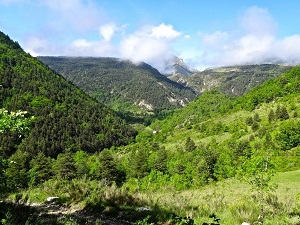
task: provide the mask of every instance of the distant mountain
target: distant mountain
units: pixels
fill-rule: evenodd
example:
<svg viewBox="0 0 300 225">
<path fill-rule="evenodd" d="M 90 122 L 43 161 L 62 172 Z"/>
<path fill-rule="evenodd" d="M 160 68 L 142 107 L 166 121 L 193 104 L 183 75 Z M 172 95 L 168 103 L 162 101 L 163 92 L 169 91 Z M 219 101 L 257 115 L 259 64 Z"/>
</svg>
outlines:
<svg viewBox="0 0 300 225">
<path fill-rule="evenodd" d="M 6 35 L 0 32 L 0 108 L 4 108 L 10 111 L 24 110 L 36 118 L 29 132 L 23 136 L 13 133 L 0 134 L 0 144 L 1 154 L 7 157 L 19 150 L 28 152 L 32 157 L 42 151 L 45 155 L 55 157 L 60 153 L 70 150 L 82 150 L 88 152 L 96 152 L 112 146 L 124 145 L 128 143 L 133 139 L 136 132 L 111 110 L 91 98 L 61 76 L 51 70 L 39 61 L 29 55 L 22 50 L 18 43 L 14 42 Z"/>
<path fill-rule="evenodd" d="M 52 69 L 66 78 L 94 98 L 118 111 L 151 111 L 185 106 L 188 103 L 193 100 L 196 94 L 192 89 L 171 80 L 159 73 L 159 71 L 147 64 L 143 63 L 136 65 L 128 61 L 122 61 L 116 58 L 103 58 L 81 57 L 38 57 L 39 60 L 47 65 Z"/>
<path fill-rule="evenodd" d="M 174 75 L 189 76 L 199 71 L 190 67 L 186 65 L 182 59 L 176 56 L 172 56 L 170 59 L 165 62 L 165 72 L 163 72 L 167 75 Z"/>
<path fill-rule="evenodd" d="M 234 96 L 240 96 L 246 93 L 254 87 L 264 82 L 269 79 L 278 77 L 280 75 L 284 72 L 292 68 L 292 66 L 288 66 L 268 64 L 264 64 L 260 65 L 252 65 L 238 66 L 224 67 L 209 69 L 194 74 L 188 77 L 177 74 L 169 77 L 171 79 L 188 87 L 193 88 L 196 92 L 201 93 L 205 91 L 210 90 L 215 88 L 221 90 L 221 92 Z"/>
</svg>

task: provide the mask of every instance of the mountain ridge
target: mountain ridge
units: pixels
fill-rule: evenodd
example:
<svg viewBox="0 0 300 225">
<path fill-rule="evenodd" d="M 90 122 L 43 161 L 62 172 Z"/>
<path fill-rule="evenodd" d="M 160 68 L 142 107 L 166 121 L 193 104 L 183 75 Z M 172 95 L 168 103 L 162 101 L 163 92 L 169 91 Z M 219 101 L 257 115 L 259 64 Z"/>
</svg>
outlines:
<svg viewBox="0 0 300 225">
<path fill-rule="evenodd" d="M 128 61 L 121 60 L 116 58 L 102 57 L 47 57 L 38 57 L 38 59 L 60 74 L 99 101 L 112 107 L 118 112 L 120 106 L 122 110 L 129 106 L 129 111 L 133 108 L 132 105 L 144 111 L 153 111 L 159 109 L 167 109 L 181 107 L 190 102 L 196 95 L 193 90 L 169 79 L 163 75 L 156 69 L 146 63 L 142 63 L 136 65 Z"/>
</svg>

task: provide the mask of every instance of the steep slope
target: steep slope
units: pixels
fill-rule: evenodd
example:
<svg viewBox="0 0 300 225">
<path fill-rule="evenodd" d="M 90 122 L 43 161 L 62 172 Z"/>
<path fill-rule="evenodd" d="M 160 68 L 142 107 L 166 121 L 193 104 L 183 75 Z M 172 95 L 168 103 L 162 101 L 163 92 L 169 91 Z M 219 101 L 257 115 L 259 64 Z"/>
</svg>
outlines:
<svg viewBox="0 0 300 225">
<path fill-rule="evenodd" d="M 191 125 L 195 123 L 200 123 L 211 118 L 219 117 L 231 112 L 235 112 L 239 110 L 253 110 L 261 104 L 265 103 L 268 104 L 273 101 L 278 101 L 278 99 L 283 98 L 289 99 L 295 98 L 294 103 L 291 99 L 288 104 L 293 103 L 294 106 L 287 106 L 295 109 L 296 102 L 298 102 L 297 97 L 300 93 L 300 67 L 295 67 L 280 76 L 276 78 L 268 80 L 262 84 L 255 87 L 245 94 L 237 98 L 226 95 L 221 93 L 217 90 L 213 90 L 205 92 L 184 108 L 180 109 L 164 120 L 155 122 L 151 127 L 159 127 L 166 132 L 169 132 L 176 127 L 181 127 L 185 125 Z"/>
<path fill-rule="evenodd" d="M 300 67 L 298 66 L 286 72 L 277 78 L 269 80 L 256 87 L 243 96 L 237 98 L 229 97 L 214 90 L 204 93 L 186 107 L 179 109 L 167 118 L 155 122 L 136 138 L 142 141 L 138 154 L 143 149 L 148 158 L 147 166 L 152 164 L 151 170 L 145 170 L 140 179 L 140 187 L 151 188 L 161 188 L 171 185 L 178 189 L 183 189 L 202 186 L 214 180 L 222 180 L 236 175 L 243 176 L 250 184 L 255 186 L 254 181 L 264 182 L 267 177 L 271 179 L 272 175 L 275 171 L 288 171 L 300 169 L 300 116 Z M 165 153 L 165 159 L 161 160 L 161 152 Z M 152 160 L 157 159 L 161 164 L 157 167 L 157 162 Z M 164 163 L 164 167 L 160 166 Z"/>
<path fill-rule="evenodd" d="M 246 93 L 254 87 L 264 82 L 269 79 L 278 77 L 280 75 L 284 72 L 292 68 L 291 66 L 286 66 L 267 64 L 261 65 L 248 65 L 242 66 L 224 67 L 212 69 L 208 69 L 194 74 L 189 77 L 184 77 L 177 74 L 169 77 L 171 79 L 182 84 L 192 88 L 198 92 L 201 93 L 207 90 L 211 90 L 213 88 L 217 88 L 223 93 L 228 94 L 234 96 L 240 96 Z"/>
<path fill-rule="evenodd" d="M 21 110 L 27 111 L 31 115 L 35 116 L 36 119 L 29 133 L 24 137 L 20 137 L 13 133 L 0 137 L 1 148 L 5 156 L 9 156 L 18 149 L 29 152 L 33 155 L 39 152 L 43 152 L 47 155 L 54 156 L 69 149 L 79 149 L 89 152 L 95 152 L 116 145 L 127 144 L 134 135 L 135 131 L 109 109 L 95 101 L 59 75 L 50 70 L 39 61 L 24 52 L 16 42 L 11 41 L 9 37 L 0 32 L 0 108 L 5 108 L 12 111 Z"/>
<path fill-rule="evenodd" d="M 148 111 L 152 111 L 158 109 L 167 109 L 184 106 L 195 97 L 195 93 L 189 88 L 170 80 L 149 65 L 144 63 L 137 65 L 127 61 L 122 61 L 115 58 L 95 58 L 61 57 L 38 57 L 38 59 L 76 85 L 91 96 L 99 101 L 112 107 L 118 111 L 137 110 L 136 107 Z"/>
</svg>

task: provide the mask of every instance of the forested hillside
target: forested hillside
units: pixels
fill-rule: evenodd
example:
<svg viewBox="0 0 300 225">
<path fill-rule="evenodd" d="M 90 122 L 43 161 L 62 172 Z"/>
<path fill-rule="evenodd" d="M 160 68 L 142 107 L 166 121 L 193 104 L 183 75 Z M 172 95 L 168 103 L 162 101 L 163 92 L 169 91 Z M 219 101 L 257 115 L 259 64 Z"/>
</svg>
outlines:
<svg viewBox="0 0 300 225">
<path fill-rule="evenodd" d="M 264 64 L 260 65 L 245 65 L 239 66 L 223 67 L 211 69 L 207 69 L 201 72 L 197 72 L 188 77 L 181 76 L 177 74 L 169 77 L 171 79 L 194 89 L 199 93 L 210 90 L 215 88 L 219 90 L 223 93 L 233 96 L 240 96 L 246 93 L 256 86 L 261 84 L 269 79 L 275 78 L 279 76 L 284 72 L 292 68 L 292 66 L 287 66 L 268 64 Z"/>
<path fill-rule="evenodd" d="M 69 149 L 83 150 L 87 152 L 94 152 L 103 150 L 104 148 L 126 144 L 134 137 L 135 131 L 122 120 L 112 111 L 97 102 L 74 86 L 59 75 L 50 70 L 40 62 L 24 52 L 18 44 L 10 40 L 8 36 L 0 32 L 0 108 L 4 108 L 10 111 L 24 110 L 36 118 L 29 132 L 23 136 L 13 133 L 13 132 L 5 135 L 1 134 L 0 139 L 2 155 L 9 156 L 18 150 L 30 153 L 31 157 L 42 152 L 46 155 L 54 157 L 63 152 Z"/>
<path fill-rule="evenodd" d="M 151 66 L 145 63 L 136 65 L 128 61 L 124 61 L 114 58 L 64 57 L 38 57 L 38 59 L 76 85 L 91 96 L 103 103 L 111 107 L 117 111 L 140 111 L 139 109 L 146 111 L 150 111 L 175 108 L 184 106 L 192 100 L 195 96 L 195 92 L 191 89 L 168 79 Z"/>
</svg>

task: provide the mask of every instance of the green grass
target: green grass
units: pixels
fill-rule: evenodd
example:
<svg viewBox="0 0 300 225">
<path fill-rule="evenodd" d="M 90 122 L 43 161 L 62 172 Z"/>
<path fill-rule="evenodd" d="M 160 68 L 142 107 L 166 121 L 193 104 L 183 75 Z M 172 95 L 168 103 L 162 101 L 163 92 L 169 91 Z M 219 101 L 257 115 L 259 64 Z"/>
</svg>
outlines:
<svg viewBox="0 0 300 225">
<path fill-rule="evenodd" d="M 258 202 L 253 198 L 254 194 L 250 185 L 235 178 L 231 178 L 223 181 L 211 184 L 199 189 L 176 192 L 170 190 L 162 192 L 148 193 L 141 194 L 141 199 L 144 199 L 150 203 L 158 205 L 161 207 L 177 213 L 182 216 L 191 216 L 195 221 L 197 225 L 207 221 L 210 214 L 215 213 L 221 220 L 221 225 L 227 225 L 240 224 L 247 221 L 253 224 L 257 219 L 260 213 L 260 207 Z M 288 224 L 295 225 L 300 223 L 300 218 L 292 214 L 297 208 L 296 213 L 300 214 L 297 207 L 300 203 L 296 201 L 296 197 L 300 192 L 300 170 L 295 171 L 278 173 L 274 178 L 272 182 L 279 186 L 274 193 L 276 195 L 270 195 L 268 202 L 265 206 L 265 210 L 269 210 L 270 214 L 264 219 L 264 224 Z"/>
</svg>

